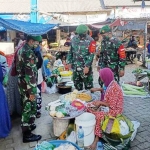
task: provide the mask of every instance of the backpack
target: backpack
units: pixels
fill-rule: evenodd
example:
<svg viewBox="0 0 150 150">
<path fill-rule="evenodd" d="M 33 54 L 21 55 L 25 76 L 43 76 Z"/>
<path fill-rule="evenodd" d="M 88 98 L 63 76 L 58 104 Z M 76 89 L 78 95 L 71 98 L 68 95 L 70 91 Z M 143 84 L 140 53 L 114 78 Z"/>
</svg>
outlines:
<svg viewBox="0 0 150 150">
<path fill-rule="evenodd" d="M 150 42 L 147 46 L 148 52 L 149 54 L 150 52 Z"/>
</svg>

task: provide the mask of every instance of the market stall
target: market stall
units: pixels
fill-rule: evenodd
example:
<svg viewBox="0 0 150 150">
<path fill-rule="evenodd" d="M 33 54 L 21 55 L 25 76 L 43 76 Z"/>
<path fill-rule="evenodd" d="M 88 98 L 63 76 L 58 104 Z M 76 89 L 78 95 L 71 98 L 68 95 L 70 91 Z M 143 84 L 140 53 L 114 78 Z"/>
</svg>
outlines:
<svg viewBox="0 0 150 150">
<path fill-rule="evenodd" d="M 45 24 L 33 23 L 21 21 L 8 19 L 4 19 L 0 18 L 0 26 L 4 27 L 6 29 L 10 30 L 19 31 L 28 35 L 42 35 L 46 33 L 58 25 L 54 24 Z M 2 42 L 0 47 L 2 52 L 3 52 L 7 55 L 6 56 L 9 66 L 11 65 L 13 59 L 14 47 L 14 43 L 10 42 Z"/>
</svg>

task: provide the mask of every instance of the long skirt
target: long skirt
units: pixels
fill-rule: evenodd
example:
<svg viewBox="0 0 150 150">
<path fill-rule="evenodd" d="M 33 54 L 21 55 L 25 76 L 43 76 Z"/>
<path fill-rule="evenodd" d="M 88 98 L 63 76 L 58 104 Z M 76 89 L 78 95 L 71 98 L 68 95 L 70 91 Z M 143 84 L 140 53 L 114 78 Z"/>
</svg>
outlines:
<svg viewBox="0 0 150 150">
<path fill-rule="evenodd" d="M 9 111 L 8 105 L 5 94 L 2 84 L 0 82 L 0 138 L 4 138 L 8 136 L 10 132 L 11 128 L 11 123 Z"/>
<path fill-rule="evenodd" d="M 16 112 L 17 114 L 21 115 L 21 107 L 20 94 L 18 88 L 18 77 L 16 76 L 11 76 L 11 68 L 8 75 L 8 81 L 6 94 L 7 96 L 8 104 L 10 112 L 11 115 Z"/>
</svg>

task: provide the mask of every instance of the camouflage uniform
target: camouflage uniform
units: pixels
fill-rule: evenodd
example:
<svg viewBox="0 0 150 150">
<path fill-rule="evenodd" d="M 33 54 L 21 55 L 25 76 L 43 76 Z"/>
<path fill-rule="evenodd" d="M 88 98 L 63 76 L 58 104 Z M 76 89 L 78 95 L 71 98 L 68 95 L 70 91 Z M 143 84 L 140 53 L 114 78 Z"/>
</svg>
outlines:
<svg viewBox="0 0 150 150">
<path fill-rule="evenodd" d="M 91 42 L 93 39 L 88 35 L 87 34 L 84 40 L 80 40 L 80 39 L 79 35 L 76 35 L 72 40 L 71 47 L 70 51 L 69 51 L 67 59 L 67 63 L 72 65 L 73 73 L 73 81 L 76 89 L 81 90 L 83 90 L 83 82 L 84 84 L 85 89 L 91 89 L 93 86 L 93 79 L 92 64 L 94 56 L 94 54 L 89 52 L 89 46 Z M 84 75 L 83 71 L 84 67 L 88 67 L 89 69 L 89 70 L 88 74 Z"/>
<path fill-rule="evenodd" d="M 104 37 L 101 43 L 101 48 L 99 61 L 98 65 L 100 68 L 101 69 L 107 67 L 111 69 L 113 71 L 115 80 L 118 82 L 119 82 L 119 72 L 120 70 L 124 70 L 124 68 L 126 64 L 126 59 L 121 59 L 118 53 L 119 47 L 121 46 L 121 42 L 117 39 L 112 37 L 113 38 L 110 38 L 106 36 L 105 39 Z M 101 31 L 106 32 L 104 27 L 104 29 L 100 30 L 100 32 L 102 35 Z M 102 87 L 102 83 L 99 78 L 99 82 Z"/>
<path fill-rule="evenodd" d="M 32 49 L 28 44 L 25 44 L 22 49 L 18 51 L 17 62 L 16 66 L 18 75 L 18 81 L 19 89 L 21 97 L 22 108 L 22 115 L 21 122 L 22 130 L 23 132 L 27 132 L 31 130 L 30 127 L 34 122 L 36 113 L 37 112 L 36 107 L 36 99 L 32 100 L 32 101 L 29 99 L 30 95 L 36 95 L 37 93 L 37 68 L 36 63 L 37 65 L 37 60 L 33 50 Z"/>
</svg>

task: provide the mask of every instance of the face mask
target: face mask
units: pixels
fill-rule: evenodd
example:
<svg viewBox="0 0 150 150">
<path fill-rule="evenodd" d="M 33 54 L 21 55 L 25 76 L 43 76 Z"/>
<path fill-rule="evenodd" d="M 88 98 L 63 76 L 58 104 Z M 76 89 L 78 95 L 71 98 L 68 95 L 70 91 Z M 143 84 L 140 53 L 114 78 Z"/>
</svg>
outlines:
<svg viewBox="0 0 150 150">
<path fill-rule="evenodd" d="M 84 40 L 86 38 L 86 34 L 79 34 L 79 36 L 80 40 Z"/>
</svg>

